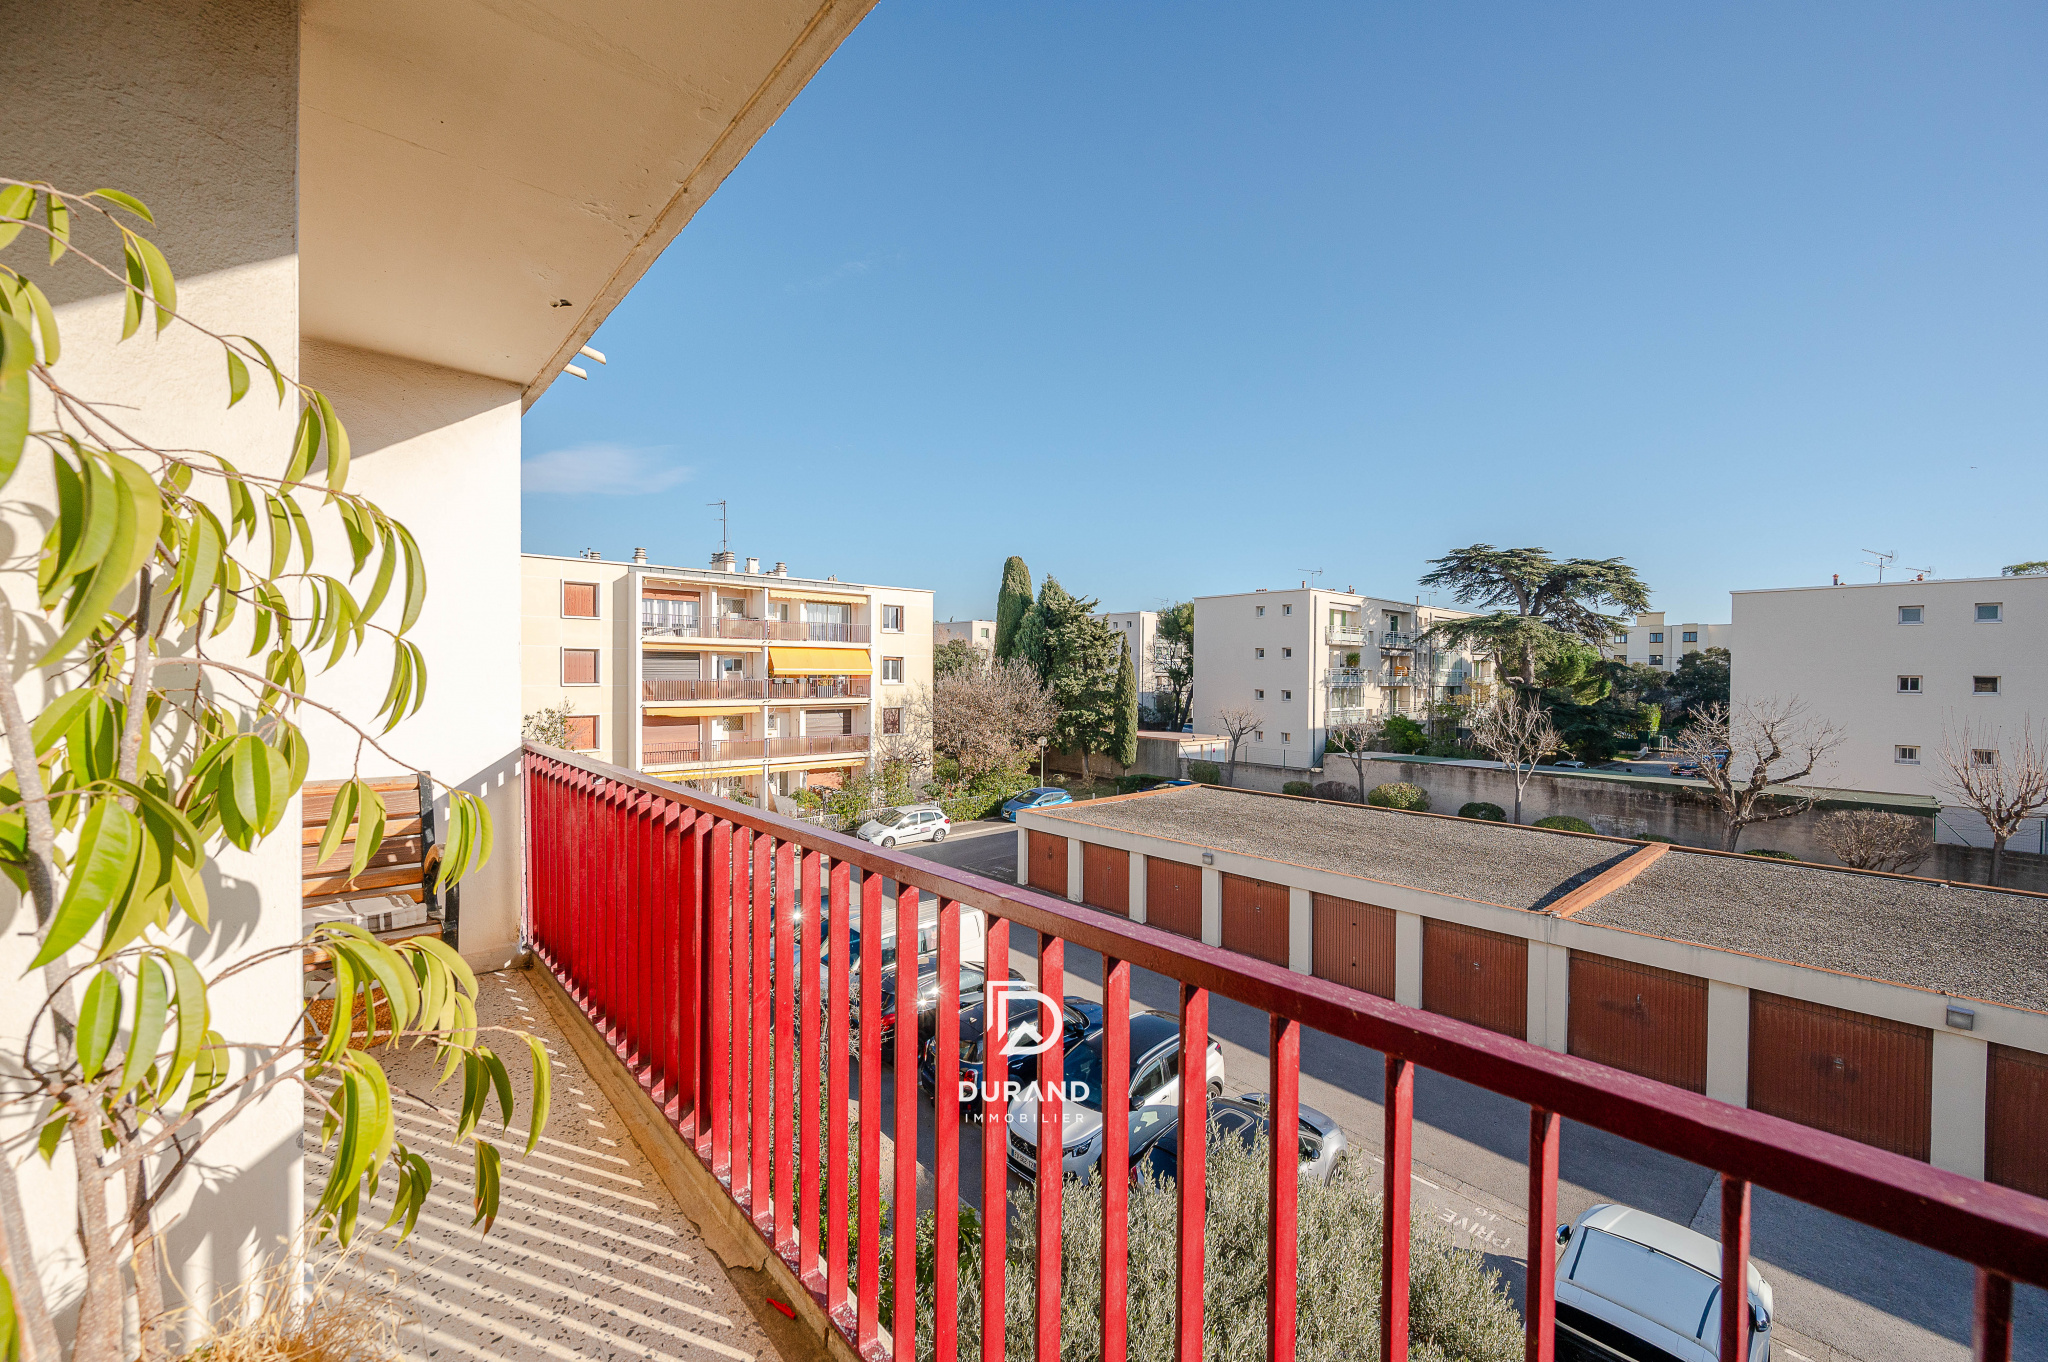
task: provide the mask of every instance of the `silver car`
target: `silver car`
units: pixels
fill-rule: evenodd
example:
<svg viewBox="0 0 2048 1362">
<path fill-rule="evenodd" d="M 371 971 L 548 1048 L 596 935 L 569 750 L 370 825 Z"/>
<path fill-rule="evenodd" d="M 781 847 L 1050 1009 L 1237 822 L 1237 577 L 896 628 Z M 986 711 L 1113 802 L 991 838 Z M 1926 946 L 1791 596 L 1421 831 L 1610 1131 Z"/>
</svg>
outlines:
<svg viewBox="0 0 2048 1362">
<path fill-rule="evenodd" d="M 1717 1362 L 1720 1338 L 1721 1244 L 1691 1229 L 1635 1209 L 1602 1203 L 1557 1232 L 1562 1249 L 1556 1281 L 1556 1357 L 1559 1362 Z M 1773 1291 L 1752 1262 L 1748 1268 L 1749 1357 L 1756 1362 L 1769 1362 Z"/>
<path fill-rule="evenodd" d="M 860 838 L 887 847 L 921 841 L 943 842 L 950 829 L 950 819 L 937 804 L 919 804 L 885 810 L 862 824 L 855 834 Z"/>
<path fill-rule="evenodd" d="M 1101 1081 L 1103 1032 L 1100 1026 L 1066 1051 L 1063 1068 L 1069 1094 L 1062 1103 L 1062 1171 L 1065 1176 L 1085 1177 L 1100 1159 L 1103 1150 Z M 1134 1012 L 1129 1022 L 1131 1086 L 1129 1100 L 1134 1138 L 1145 1121 L 1144 1110 L 1173 1109 L 1180 1092 L 1180 1029 L 1176 1018 L 1149 1012 Z M 1034 1095 L 1026 1095 L 1011 1104 L 1008 1139 L 1010 1168 L 1027 1179 L 1036 1176 L 1038 1105 Z M 1212 1097 L 1221 1096 L 1225 1082 L 1225 1063 L 1220 1044 L 1211 1038 L 1205 1064 L 1206 1088 Z"/>
</svg>

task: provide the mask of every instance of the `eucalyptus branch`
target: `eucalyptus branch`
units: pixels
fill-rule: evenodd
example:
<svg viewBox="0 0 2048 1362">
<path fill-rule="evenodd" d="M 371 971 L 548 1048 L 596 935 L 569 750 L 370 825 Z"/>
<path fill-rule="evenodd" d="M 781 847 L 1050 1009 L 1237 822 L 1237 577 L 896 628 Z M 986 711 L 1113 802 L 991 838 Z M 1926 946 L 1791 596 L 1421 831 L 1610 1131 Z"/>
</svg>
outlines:
<svg viewBox="0 0 2048 1362">
<path fill-rule="evenodd" d="M 55 909 L 56 902 L 52 868 L 56 837 L 40 765 L 37 760 L 30 726 L 24 715 L 13 679 L 11 661 L 16 635 L 14 613 L 4 594 L 0 594 L 0 665 L 6 665 L 7 674 L 0 681 L 0 722 L 5 726 L 10 761 L 22 799 L 27 829 L 27 864 L 25 868 L 39 929 L 47 928 Z"/>
</svg>

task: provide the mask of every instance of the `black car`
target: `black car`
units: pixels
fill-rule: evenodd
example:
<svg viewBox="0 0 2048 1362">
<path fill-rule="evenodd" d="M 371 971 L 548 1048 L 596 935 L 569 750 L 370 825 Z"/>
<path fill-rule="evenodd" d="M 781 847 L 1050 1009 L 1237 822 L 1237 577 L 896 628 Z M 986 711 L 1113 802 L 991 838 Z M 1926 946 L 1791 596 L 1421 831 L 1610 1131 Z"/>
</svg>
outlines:
<svg viewBox="0 0 2048 1362">
<path fill-rule="evenodd" d="M 1180 1128 L 1178 1107 L 1153 1107 L 1134 1113 L 1131 1147 L 1132 1178 L 1142 1175 L 1169 1182 L 1177 1176 Z M 1317 1183 L 1328 1183 L 1349 1144 L 1338 1122 L 1316 1109 L 1299 1105 L 1298 1149 L 1302 1176 Z M 1224 1140 L 1235 1140 L 1248 1149 L 1258 1136 L 1270 1133 L 1271 1125 L 1264 1094 L 1248 1094 L 1242 1099 L 1212 1099 L 1208 1104 L 1207 1141 L 1212 1149 Z"/>
<path fill-rule="evenodd" d="M 919 1040 L 931 1034 L 938 1004 L 939 984 L 937 969 L 936 952 L 918 958 L 916 1004 Z M 891 1044 L 898 1022 L 897 993 L 898 974 L 892 957 L 886 959 L 881 981 L 879 1043 L 885 1058 L 893 1062 L 895 1048 Z M 959 986 L 961 1006 L 977 1005 L 982 1001 L 985 985 L 983 966 L 978 963 L 962 962 L 959 967 Z M 854 999 L 851 1021 L 851 1047 L 857 1055 L 862 1044 L 861 1027 L 860 982 L 856 977 L 852 990 Z M 1007 975 L 1012 981 L 1024 982 L 1023 976 L 1011 967 Z"/>
</svg>

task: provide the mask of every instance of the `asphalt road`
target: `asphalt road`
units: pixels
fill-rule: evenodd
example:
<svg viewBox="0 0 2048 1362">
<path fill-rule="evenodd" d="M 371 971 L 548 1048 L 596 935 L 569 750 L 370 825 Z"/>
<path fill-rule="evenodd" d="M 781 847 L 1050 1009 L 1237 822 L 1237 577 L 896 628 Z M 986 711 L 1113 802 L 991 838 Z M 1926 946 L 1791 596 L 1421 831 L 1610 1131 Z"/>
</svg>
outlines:
<svg viewBox="0 0 2048 1362">
<path fill-rule="evenodd" d="M 1969 1358 L 1973 1278 L 1963 1263 L 1772 1192 L 1758 1190 L 1753 1201 L 1753 1253 L 1774 1288 L 1778 1317 L 1773 1356 L 1822 1362 Z M 1459 1242 L 1485 1254 L 1519 1301 L 1524 1268 L 1527 1110 L 1522 1104 L 1424 1070 L 1416 1082 L 1415 1215 L 1432 1215 Z M 1559 1218 L 1568 1221 L 1598 1202 L 1626 1203 L 1716 1237 L 1719 1204 L 1715 1176 L 1706 1168 L 1569 1121 L 1561 1135 Z M 1310 1031 L 1302 1044 L 1301 1100 L 1339 1119 L 1355 1152 L 1376 1162 L 1383 1130 L 1381 1054 Z M 1227 999 L 1211 999 L 1211 1030 L 1224 1048 L 1231 1094 L 1267 1088 L 1266 1016 Z M 1017 861 L 1013 826 L 966 825 L 944 844 L 908 849 L 909 853 L 1014 884 Z M 2023 1286 L 2016 1301 L 2015 1357 L 2048 1362 L 2048 1294 Z M 1100 1001 L 1100 962 L 1093 952 L 1067 949 L 1066 993 Z M 1178 987 L 1165 977 L 1138 970 L 1133 979 L 1133 1003 L 1172 1015 L 1177 1011 Z M 978 1129 L 962 1126 L 962 1198 L 982 1205 Z M 1019 931 L 1011 947 L 1019 971 L 1036 979 L 1035 941 Z M 932 1153 L 928 1104 L 920 1128 L 920 1162 L 929 1168 Z"/>
</svg>

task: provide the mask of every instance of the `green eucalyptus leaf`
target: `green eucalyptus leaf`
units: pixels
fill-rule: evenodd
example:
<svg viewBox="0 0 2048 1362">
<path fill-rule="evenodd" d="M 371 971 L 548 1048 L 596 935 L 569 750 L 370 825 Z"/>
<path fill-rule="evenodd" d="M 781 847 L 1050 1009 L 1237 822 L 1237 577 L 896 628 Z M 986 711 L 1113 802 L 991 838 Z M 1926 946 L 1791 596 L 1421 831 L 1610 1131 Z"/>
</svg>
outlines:
<svg viewBox="0 0 2048 1362">
<path fill-rule="evenodd" d="M 250 375 L 246 364 L 234 349 L 227 349 L 225 353 L 230 389 L 229 407 L 233 407 L 246 396 L 250 385 Z"/>
<path fill-rule="evenodd" d="M 551 1072 L 549 1055 L 543 1042 L 535 1035 L 528 1033 L 524 1037 L 530 1049 L 532 1065 L 532 1107 L 529 1124 L 529 1135 L 525 1148 L 525 1153 L 530 1154 L 538 1143 L 549 1116 L 551 1105 Z"/>
<path fill-rule="evenodd" d="M 164 1034 L 168 1014 L 169 994 L 161 971 L 154 958 L 144 955 L 136 960 L 137 983 L 135 1008 L 131 1016 L 128 1049 L 118 1082 L 118 1093 L 124 1096 L 140 1082 L 155 1059 Z"/>
<path fill-rule="evenodd" d="M 98 970 L 85 991 L 78 1016 L 75 1046 L 82 1074 L 89 1080 L 98 1076 L 103 1069 L 119 1026 L 121 1003 L 120 978 L 109 969 Z"/>
<path fill-rule="evenodd" d="M 108 188 L 99 188 L 85 197 L 104 199 L 125 209 L 154 226 L 154 219 L 148 208 L 138 199 L 124 192 Z"/>
<path fill-rule="evenodd" d="M 102 798 L 92 804 L 82 828 L 66 891 L 53 918 L 43 946 L 28 967 L 35 970 L 59 957 L 82 940 L 94 923 L 105 917 L 122 902 L 130 888 L 144 841 L 139 820 L 117 801 Z"/>
</svg>

